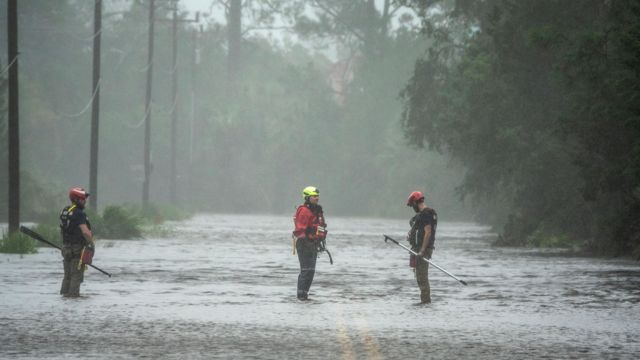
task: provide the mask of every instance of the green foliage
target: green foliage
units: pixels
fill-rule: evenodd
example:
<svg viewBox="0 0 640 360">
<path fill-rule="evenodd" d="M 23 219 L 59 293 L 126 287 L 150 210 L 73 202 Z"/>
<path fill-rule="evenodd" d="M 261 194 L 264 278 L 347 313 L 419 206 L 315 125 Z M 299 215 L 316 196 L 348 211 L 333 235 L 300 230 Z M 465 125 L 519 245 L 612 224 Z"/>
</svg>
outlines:
<svg viewBox="0 0 640 360">
<path fill-rule="evenodd" d="M 557 235 L 548 233 L 541 230 L 542 229 L 537 229 L 534 233 L 527 238 L 527 245 L 530 246 L 544 248 L 570 248 L 577 243 L 571 239 L 565 234 L 561 234 Z"/>
<path fill-rule="evenodd" d="M 141 238 L 141 220 L 139 216 L 126 208 L 117 206 L 109 206 L 104 209 L 102 216 L 96 216 L 93 218 L 97 220 L 94 226 L 93 224 L 91 229 L 95 229 L 95 237 L 106 239 L 124 239 Z"/>
<path fill-rule="evenodd" d="M 25 254 L 35 253 L 37 245 L 35 240 L 26 235 L 19 232 L 16 232 L 7 236 L 5 233 L 0 241 L 0 253 Z"/>
<path fill-rule="evenodd" d="M 62 246 L 62 237 L 60 228 L 59 224 L 55 223 L 38 223 L 32 230 L 41 235 L 45 239 L 59 246 Z M 37 247 L 48 247 L 51 246 L 41 242 L 37 242 Z"/>
<path fill-rule="evenodd" d="M 465 8 L 451 8 L 448 1 L 418 2 L 425 20 L 425 31 L 434 43 L 427 56 L 416 64 L 413 76 L 403 93 L 405 103 L 403 122 L 408 139 L 414 144 L 444 151 L 461 160 L 468 169 L 460 191 L 476 201 L 479 219 L 489 221 L 496 226 L 503 226 L 502 244 L 549 246 L 585 245 L 600 253 L 627 254 L 637 248 L 640 231 L 633 220 L 638 214 L 640 175 L 640 110 L 638 106 L 640 57 L 640 5 L 632 1 L 605 2 L 593 0 L 576 3 L 545 0 L 526 2 L 491 0 Z M 439 11 L 427 11 L 430 6 Z"/>
<path fill-rule="evenodd" d="M 141 207 L 127 205 L 125 206 L 107 206 L 101 214 L 95 213 L 89 209 L 85 209 L 95 237 L 99 239 L 131 239 L 140 238 L 143 234 L 155 237 L 166 237 L 172 233 L 171 228 L 161 224 L 167 220 L 182 220 L 190 216 L 187 212 L 170 205 L 160 206 L 151 206 L 145 214 Z M 43 218 L 43 222 L 38 224 L 33 230 L 40 234 L 46 239 L 61 246 L 62 242 L 57 212 L 51 212 Z M 41 243 L 36 244 L 41 247 L 49 245 Z"/>
</svg>

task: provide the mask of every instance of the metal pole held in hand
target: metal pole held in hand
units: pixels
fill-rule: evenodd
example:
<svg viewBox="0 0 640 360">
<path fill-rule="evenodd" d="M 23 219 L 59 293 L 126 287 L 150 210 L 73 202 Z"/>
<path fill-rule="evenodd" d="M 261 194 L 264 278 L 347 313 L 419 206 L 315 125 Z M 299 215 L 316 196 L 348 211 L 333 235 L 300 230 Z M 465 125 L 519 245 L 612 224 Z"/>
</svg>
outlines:
<svg viewBox="0 0 640 360">
<path fill-rule="evenodd" d="M 449 276 L 458 281 L 462 284 L 466 286 L 467 284 L 465 281 L 460 279 L 454 275 L 434 263 L 430 260 L 425 257 L 421 257 L 415 252 L 409 248 L 399 243 L 399 242 L 392 238 L 388 236 L 383 234 L 385 242 L 389 240 L 393 241 L 392 242 L 408 251 L 410 253 L 418 257 L 437 268 Z"/>
<path fill-rule="evenodd" d="M 39 234 L 32 230 L 24 226 L 20 226 L 20 231 L 25 234 L 39 241 L 47 244 L 62 251 L 62 249 L 57 245 L 45 239 Z M 112 276 L 111 274 L 91 264 L 86 264 L 106 275 L 110 277 Z"/>
</svg>

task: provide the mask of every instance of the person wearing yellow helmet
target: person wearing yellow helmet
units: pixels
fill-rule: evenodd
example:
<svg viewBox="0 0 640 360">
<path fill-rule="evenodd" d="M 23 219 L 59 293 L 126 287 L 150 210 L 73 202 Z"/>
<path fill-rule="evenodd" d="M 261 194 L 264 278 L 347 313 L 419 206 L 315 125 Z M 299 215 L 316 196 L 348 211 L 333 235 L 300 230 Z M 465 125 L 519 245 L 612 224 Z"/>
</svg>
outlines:
<svg viewBox="0 0 640 360">
<path fill-rule="evenodd" d="M 319 200 L 319 191 L 317 187 L 312 186 L 308 186 L 303 189 L 302 194 L 304 203 L 298 207 L 294 216 L 294 227 L 293 236 L 295 243 L 294 245 L 297 252 L 300 265 L 300 271 L 297 284 L 297 298 L 303 301 L 308 300 L 308 293 L 315 274 L 316 261 L 318 253 L 318 244 L 324 240 L 326 236 L 326 225 L 322 207 L 318 204 Z"/>
</svg>

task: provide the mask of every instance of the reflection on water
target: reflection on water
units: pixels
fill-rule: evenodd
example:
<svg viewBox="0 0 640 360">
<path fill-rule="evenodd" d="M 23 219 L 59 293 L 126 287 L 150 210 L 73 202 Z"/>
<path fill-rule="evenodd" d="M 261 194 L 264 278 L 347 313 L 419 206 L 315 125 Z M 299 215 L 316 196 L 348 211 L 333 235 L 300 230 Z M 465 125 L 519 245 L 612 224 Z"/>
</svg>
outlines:
<svg viewBox="0 0 640 360">
<path fill-rule="evenodd" d="M 334 258 L 334 266 L 322 255 L 311 291 L 312 302 L 302 303 L 294 299 L 298 267 L 297 258 L 291 254 L 291 217 L 202 215 L 185 222 L 173 224 L 179 237 L 133 241 L 99 241 L 94 262 L 114 275 L 110 278 L 89 269 L 80 299 L 63 299 L 57 295 L 63 269 L 56 249 L 42 249 L 36 255 L 0 255 L 0 329 L 0 358 L 146 357 L 181 358 L 423 358 L 482 358 L 489 359 L 538 358 L 635 358 L 640 349 L 640 266 L 636 262 L 563 256 L 555 252 L 491 247 L 489 229 L 471 224 L 444 223 L 439 226 L 433 261 L 469 283 L 466 287 L 436 270 L 430 268 L 433 303 L 429 306 L 414 306 L 420 294 L 408 265 L 408 256 L 401 248 L 383 242 L 383 232 L 401 239 L 406 232 L 407 221 L 352 218 L 330 219 L 328 246 Z"/>
</svg>

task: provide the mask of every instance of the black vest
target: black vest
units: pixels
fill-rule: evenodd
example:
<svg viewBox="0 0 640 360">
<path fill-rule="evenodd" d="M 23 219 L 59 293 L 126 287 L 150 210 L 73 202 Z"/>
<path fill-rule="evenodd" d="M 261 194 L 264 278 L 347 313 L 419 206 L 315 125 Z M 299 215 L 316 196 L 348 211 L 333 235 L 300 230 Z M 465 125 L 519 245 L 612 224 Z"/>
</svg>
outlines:
<svg viewBox="0 0 640 360">
<path fill-rule="evenodd" d="M 413 217 L 410 221 L 411 229 L 409 233 L 409 241 L 413 250 L 420 251 L 424 237 L 424 227 L 430 224 L 432 229 L 427 248 L 434 248 L 436 228 L 437 228 L 437 215 L 435 210 L 427 207 Z"/>
<path fill-rule="evenodd" d="M 85 239 L 80 228 L 80 224 L 86 224 L 90 230 L 91 227 L 87 217 L 83 210 L 77 207 L 78 206 L 74 204 L 64 207 L 60 214 L 60 225 L 63 243 L 68 244 L 84 244 L 86 240 Z"/>
</svg>

